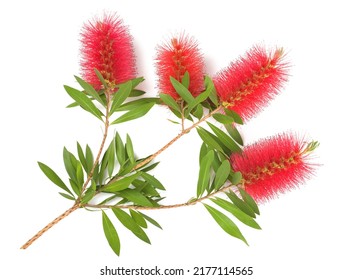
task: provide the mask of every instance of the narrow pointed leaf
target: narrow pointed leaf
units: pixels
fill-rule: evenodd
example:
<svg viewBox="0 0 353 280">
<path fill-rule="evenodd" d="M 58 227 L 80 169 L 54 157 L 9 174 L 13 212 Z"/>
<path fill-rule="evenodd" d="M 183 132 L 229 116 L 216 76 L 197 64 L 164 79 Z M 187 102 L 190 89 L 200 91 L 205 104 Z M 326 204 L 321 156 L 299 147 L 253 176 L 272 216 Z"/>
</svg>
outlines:
<svg viewBox="0 0 353 280">
<path fill-rule="evenodd" d="M 259 215 L 260 213 L 258 206 L 254 199 L 243 189 L 242 188 L 238 188 L 239 191 L 245 203 L 250 206 L 255 213 Z"/>
<path fill-rule="evenodd" d="M 129 81 L 125 83 L 124 83 L 119 86 L 119 90 L 115 93 L 113 97 L 113 101 L 110 110 L 110 115 L 112 115 L 120 106 L 126 99 L 129 96 L 132 89 L 132 83 L 133 82 Z"/>
<path fill-rule="evenodd" d="M 220 207 L 234 215 L 238 220 L 252 228 L 257 229 L 262 229 L 254 219 L 243 212 L 235 205 L 221 198 L 211 198 L 212 203 L 213 202 Z"/>
<path fill-rule="evenodd" d="M 104 233 L 109 244 L 113 251 L 119 256 L 120 254 L 120 240 L 117 232 L 114 226 L 104 211 L 102 211 L 102 221 Z"/>
<path fill-rule="evenodd" d="M 226 124 L 225 127 L 230 136 L 240 145 L 242 146 L 244 145 L 243 142 L 242 138 L 239 132 L 236 128 L 236 127 L 233 126 L 233 124 Z"/>
<path fill-rule="evenodd" d="M 210 92 L 209 97 L 212 102 L 215 106 L 218 106 L 219 102 L 218 103 L 218 98 L 213 81 L 212 80 L 210 77 L 206 76 L 205 79 L 205 84 L 207 88 L 210 88 Z"/>
<path fill-rule="evenodd" d="M 88 172 L 91 172 L 92 168 L 93 168 L 94 160 L 93 154 L 90 147 L 87 144 L 86 146 L 85 156 L 86 158 L 87 168 Z"/>
<path fill-rule="evenodd" d="M 150 241 L 148 237 L 141 227 L 137 224 L 131 216 L 124 211 L 118 208 L 113 208 L 112 210 L 120 222 L 136 236 L 140 239 L 149 244 L 150 244 Z"/>
<path fill-rule="evenodd" d="M 230 124 L 234 122 L 233 118 L 229 117 L 229 116 L 218 113 L 217 113 L 212 116 L 212 117 L 217 121 L 223 124 Z"/>
<path fill-rule="evenodd" d="M 230 191 L 225 194 L 228 196 L 228 197 L 232 202 L 235 205 L 243 212 L 251 217 L 256 218 L 255 211 L 254 213 L 253 209 L 249 206 L 242 200 L 232 191 Z"/>
<path fill-rule="evenodd" d="M 147 173 L 143 172 L 141 172 L 141 177 L 143 178 L 149 183 L 156 188 L 161 190 L 165 190 L 165 189 L 162 183 L 157 179 L 153 176 Z"/>
<path fill-rule="evenodd" d="M 200 137 L 207 145 L 213 149 L 215 149 L 219 151 L 224 152 L 223 148 L 222 147 L 218 142 L 213 136 L 212 134 L 203 128 L 199 127 L 198 126 L 197 131 Z"/>
<path fill-rule="evenodd" d="M 86 204 L 87 203 L 94 197 L 96 190 L 96 185 L 94 181 L 92 179 L 91 185 L 86 191 L 84 196 L 83 197 L 81 201 L 82 204 Z"/>
<path fill-rule="evenodd" d="M 194 98 L 187 88 L 181 83 L 174 78 L 172 77 L 170 77 L 170 80 L 174 88 L 181 98 L 189 104 L 189 103 L 193 102 Z"/>
<path fill-rule="evenodd" d="M 116 156 L 120 165 L 122 165 L 124 164 L 126 159 L 125 158 L 125 148 L 121 138 L 117 131 L 116 133 L 115 136 L 115 146 Z"/>
<path fill-rule="evenodd" d="M 102 117 L 103 116 L 102 112 L 98 109 L 90 99 L 90 98 L 85 95 L 86 94 L 78 90 L 68 86 L 64 86 L 65 89 L 68 94 L 85 110 L 89 112 L 95 116 L 99 119 L 102 120 L 101 116 Z"/>
<path fill-rule="evenodd" d="M 129 210 L 131 216 L 138 225 L 143 228 L 147 228 L 147 223 L 145 219 L 141 213 L 137 211 L 130 209 Z"/>
<path fill-rule="evenodd" d="M 239 115 L 235 112 L 231 110 L 225 108 L 224 110 L 227 116 L 231 117 L 235 123 L 241 124 L 242 126 L 243 122 L 243 121 Z"/>
<path fill-rule="evenodd" d="M 238 171 L 236 172 L 231 171 L 228 179 L 232 182 L 232 184 L 236 186 L 236 185 L 240 184 L 242 179 L 242 175 L 241 172 Z"/>
<path fill-rule="evenodd" d="M 69 176 L 72 180 L 77 181 L 76 176 L 76 161 L 74 161 L 72 160 L 74 156 L 64 147 L 63 152 L 63 157 L 65 168 Z"/>
<path fill-rule="evenodd" d="M 93 87 L 93 86 L 86 82 L 82 79 L 76 76 L 75 77 L 76 81 L 79 83 L 86 93 L 93 97 L 96 100 L 101 104 L 104 106 L 105 106 L 105 104 L 99 95 Z"/>
<path fill-rule="evenodd" d="M 190 80 L 190 76 L 188 71 L 186 71 L 183 76 L 182 79 L 182 85 L 188 89 L 189 88 Z"/>
<path fill-rule="evenodd" d="M 142 90 L 134 89 L 133 89 L 130 94 L 129 97 L 138 97 L 144 95 L 146 92 Z"/>
<path fill-rule="evenodd" d="M 214 185 L 216 190 L 223 186 L 227 179 L 231 170 L 231 168 L 230 164 L 228 160 L 224 160 L 219 167 L 216 172 L 215 177 Z"/>
<path fill-rule="evenodd" d="M 120 179 L 111 183 L 110 183 L 103 188 L 103 191 L 108 192 L 118 192 L 127 189 L 138 176 L 139 178 L 140 174 L 138 173 L 135 174 L 121 179 Z"/>
<path fill-rule="evenodd" d="M 199 163 L 200 165 L 203 158 L 204 158 L 208 151 L 209 151 L 207 146 L 205 142 L 203 142 L 200 148 L 199 159 Z"/>
<path fill-rule="evenodd" d="M 210 168 L 214 159 L 214 153 L 213 151 L 209 151 L 203 158 L 201 161 L 200 167 L 198 180 L 197 187 L 197 197 L 200 197 L 208 187 L 209 186 L 210 176 Z"/>
<path fill-rule="evenodd" d="M 55 172 L 49 167 L 43 163 L 39 162 L 38 163 L 38 164 L 43 173 L 47 176 L 49 180 L 62 189 L 71 194 L 72 194 L 71 192 L 65 184 Z"/>
<path fill-rule="evenodd" d="M 199 104 L 195 107 L 197 108 L 192 112 L 192 115 L 196 117 L 199 121 L 202 117 L 204 112 L 203 109 L 203 108 L 201 104 Z"/>
<path fill-rule="evenodd" d="M 180 108 L 176 101 L 169 95 L 167 94 L 160 93 L 160 97 L 163 102 L 164 103 L 171 108 L 178 112 L 180 112 Z"/>
<path fill-rule="evenodd" d="M 104 88 L 108 88 L 108 86 L 104 78 L 100 72 L 96 69 L 94 69 L 94 71 L 96 75 L 104 87 Z"/>
<path fill-rule="evenodd" d="M 150 103 L 148 103 L 133 109 L 124 114 L 111 123 L 112 124 L 116 124 L 125 122 L 139 118 L 143 116 L 148 113 L 150 109 L 154 106 L 154 103 L 152 102 Z"/>
<path fill-rule="evenodd" d="M 231 219 L 221 212 L 214 208 L 206 204 L 204 204 L 207 210 L 222 229 L 226 232 L 232 236 L 237 238 L 241 240 L 246 244 L 248 245 L 247 241 L 246 240 L 236 225 Z"/>
<path fill-rule="evenodd" d="M 145 80 L 144 77 L 138 77 L 136 78 L 135 78 L 131 80 L 132 86 L 132 88 L 134 88 L 144 81 Z"/>
<path fill-rule="evenodd" d="M 66 193 L 59 192 L 60 195 L 67 199 L 71 200 L 75 200 L 76 199 L 72 196 Z"/>
<path fill-rule="evenodd" d="M 162 228 L 159 223 L 152 218 L 148 216 L 147 215 L 140 212 L 139 212 L 148 222 L 157 227 L 161 229 L 162 229 Z"/>
<path fill-rule="evenodd" d="M 124 111 L 129 111 L 133 109 L 137 108 L 145 104 L 151 103 L 156 104 L 159 100 L 159 98 L 140 98 L 123 104 L 116 109 L 115 108 L 115 112 Z"/>
<path fill-rule="evenodd" d="M 131 189 L 126 189 L 120 192 L 121 197 L 123 197 L 132 202 L 136 205 L 152 207 L 153 205 L 150 200 L 147 199 L 143 194 L 138 191 Z"/>
<path fill-rule="evenodd" d="M 133 146 L 132 141 L 129 135 L 127 133 L 126 138 L 126 142 L 125 149 L 126 147 L 126 152 L 131 163 L 135 163 L 135 158 Z"/>
<path fill-rule="evenodd" d="M 88 173 L 91 171 L 89 169 L 88 171 L 86 159 L 82 148 L 80 144 L 79 143 L 78 141 L 77 144 L 77 151 L 79 159 L 83 167 L 87 174 Z"/>
<path fill-rule="evenodd" d="M 220 129 L 218 128 L 214 125 L 208 122 L 207 123 L 210 127 L 212 130 L 225 146 L 232 152 L 240 152 L 241 150 L 239 146 L 235 143 L 233 139 Z"/>
</svg>

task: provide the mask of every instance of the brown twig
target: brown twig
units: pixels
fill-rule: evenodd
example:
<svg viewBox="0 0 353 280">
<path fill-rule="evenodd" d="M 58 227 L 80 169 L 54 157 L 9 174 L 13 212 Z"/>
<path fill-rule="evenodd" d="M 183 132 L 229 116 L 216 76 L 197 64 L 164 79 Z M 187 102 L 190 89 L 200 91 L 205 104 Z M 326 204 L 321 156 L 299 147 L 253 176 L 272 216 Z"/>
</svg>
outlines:
<svg viewBox="0 0 353 280">
<path fill-rule="evenodd" d="M 23 245 L 22 245 L 21 249 L 25 249 L 27 248 L 35 241 L 40 237 L 47 231 L 62 220 L 73 212 L 80 207 L 80 204 L 76 203 L 72 206 L 72 207 L 53 220 L 53 221 L 48 224 L 30 239 Z"/>
<path fill-rule="evenodd" d="M 76 210 L 81 207 L 81 203 L 80 202 L 89 183 L 92 178 L 95 169 L 99 161 L 102 152 L 104 147 L 105 142 L 107 137 L 109 125 L 109 114 L 110 100 L 110 96 L 111 95 L 107 94 L 107 104 L 105 118 L 105 125 L 103 137 L 99 150 L 94 162 L 91 170 L 83 186 L 80 194 L 72 207 L 67 210 L 47 225 L 35 235 L 24 244 L 21 248 L 21 249 L 25 249 L 27 248 L 42 235 L 56 224 Z"/>
</svg>

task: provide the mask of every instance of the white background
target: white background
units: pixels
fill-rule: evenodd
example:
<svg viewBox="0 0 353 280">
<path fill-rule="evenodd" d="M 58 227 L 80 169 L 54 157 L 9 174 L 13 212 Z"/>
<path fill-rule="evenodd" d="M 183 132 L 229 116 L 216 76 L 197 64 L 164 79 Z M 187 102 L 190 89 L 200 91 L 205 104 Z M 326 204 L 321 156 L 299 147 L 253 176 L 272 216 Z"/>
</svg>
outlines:
<svg viewBox="0 0 353 280">
<path fill-rule="evenodd" d="M 353 258 L 351 217 L 352 183 L 352 80 L 352 16 L 349 1 L 158 1 L 81 1 L 15 1 L 1 1 L 0 11 L 1 143 L 1 198 L 0 279 L 102 279 L 98 271 L 105 266 L 130 268 L 151 267 L 192 269 L 196 266 L 253 266 L 254 276 L 235 279 L 352 279 L 353 274 L 350 266 Z M 102 128 L 92 116 L 77 109 L 65 109 L 70 99 L 63 89 L 62 84 L 76 86 L 73 76 L 79 74 L 79 35 L 82 24 L 103 11 L 116 11 L 130 28 L 136 49 L 139 75 L 146 77 L 143 87 L 151 97 L 157 95 L 154 67 L 155 46 L 176 32 L 185 31 L 197 39 L 206 59 L 208 73 L 212 75 L 258 42 L 270 47 L 282 46 L 288 51 L 288 60 L 292 65 L 290 79 L 282 93 L 264 111 L 242 128 L 246 143 L 284 131 L 293 131 L 322 143 L 313 161 L 321 164 L 315 176 L 302 187 L 262 206 L 259 222 L 264 230 L 258 231 L 242 227 L 250 247 L 224 233 L 214 222 L 201 205 L 183 209 L 148 212 L 164 227 L 163 231 L 153 228 L 147 230 L 153 245 L 146 245 L 118 225 L 122 246 L 121 257 L 116 257 L 107 244 L 101 226 L 101 214 L 79 210 L 54 227 L 25 251 L 19 249 L 24 242 L 50 221 L 72 205 L 57 195 L 58 188 L 50 183 L 38 168 L 36 161 L 45 162 L 60 174 L 65 175 L 61 158 L 63 145 L 73 150 L 76 142 L 87 143 L 96 151 L 102 135 Z M 200 141 L 194 131 L 183 138 L 160 157 L 161 164 L 154 173 L 168 188 L 166 204 L 184 201 L 194 195 L 197 178 L 197 159 Z M 147 117 L 116 127 L 123 136 L 128 132 L 133 139 L 137 154 L 145 156 L 157 150 L 178 133 L 178 128 L 165 120 L 171 116 L 166 109 L 155 107 Z M 231 276 L 205 277 L 188 275 L 177 279 L 234 279 Z M 142 277 L 121 277 L 121 279 L 146 279 Z"/>
</svg>

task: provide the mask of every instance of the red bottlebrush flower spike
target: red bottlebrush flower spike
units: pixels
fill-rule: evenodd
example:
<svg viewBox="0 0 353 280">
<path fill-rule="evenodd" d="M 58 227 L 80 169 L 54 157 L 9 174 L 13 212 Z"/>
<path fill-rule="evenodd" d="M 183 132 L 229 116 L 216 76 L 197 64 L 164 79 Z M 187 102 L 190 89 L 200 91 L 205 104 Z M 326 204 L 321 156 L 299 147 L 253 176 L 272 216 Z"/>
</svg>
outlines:
<svg viewBox="0 0 353 280">
<path fill-rule="evenodd" d="M 204 62 L 203 57 L 197 45 L 196 41 L 191 38 L 181 34 L 178 38 L 172 38 L 169 44 L 162 45 L 157 48 L 157 56 L 156 60 L 157 74 L 159 78 L 159 89 L 161 93 L 168 94 L 176 100 L 180 99 L 180 96 L 178 95 L 170 81 L 170 76 L 181 82 L 185 72 L 189 72 L 190 79 L 189 90 L 193 96 L 196 96 L 204 90 Z"/>
<path fill-rule="evenodd" d="M 97 19 L 84 25 L 81 35 L 81 41 L 82 45 L 81 52 L 82 57 L 81 64 L 83 78 L 97 89 L 101 89 L 101 84 L 93 69 L 96 69 L 99 71 L 110 86 L 115 87 L 115 85 L 119 84 L 136 77 L 136 70 L 135 59 L 132 40 L 127 27 L 123 25 L 121 20 L 115 15 L 106 15 L 101 19 Z"/>
<path fill-rule="evenodd" d="M 287 73 L 288 65 L 282 62 L 283 54 L 283 49 L 276 49 L 273 54 L 268 54 L 263 47 L 255 46 L 244 57 L 230 64 L 229 67 L 218 73 L 214 79 L 214 84 L 220 99 L 224 106 L 236 112 L 246 121 L 256 114 L 273 99 L 276 94 L 278 94 L 283 84 L 287 79 Z"/>
<path fill-rule="evenodd" d="M 230 160 L 233 170 L 242 172 L 243 177 L 243 181 L 245 189 L 257 202 L 264 202 L 304 182 L 313 172 L 313 167 L 308 161 L 308 154 L 318 146 L 318 142 L 312 142 L 306 145 L 295 136 L 293 135 L 282 134 L 268 139 L 263 140 L 249 146 L 245 147 L 241 154 L 237 153 L 232 154 Z"/>
</svg>

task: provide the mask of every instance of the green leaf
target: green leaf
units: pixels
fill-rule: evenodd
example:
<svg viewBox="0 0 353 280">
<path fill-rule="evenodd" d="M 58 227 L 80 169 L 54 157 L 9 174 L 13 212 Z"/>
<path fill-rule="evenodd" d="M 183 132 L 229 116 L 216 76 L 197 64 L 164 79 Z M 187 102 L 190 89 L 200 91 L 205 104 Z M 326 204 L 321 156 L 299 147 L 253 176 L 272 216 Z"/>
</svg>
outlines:
<svg viewBox="0 0 353 280">
<path fill-rule="evenodd" d="M 225 127 L 230 136 L 239 144 L 243 146 L 243 141 L 241 136 L 239 132 L 236 128 L 236 127 L 233 126 L 233 124 L 226 124 Z"/>
<path fill-rule="evenodd" d="M 240 188 L 238 188 L 239 191 L 243 199 L 243 201 L 249 205 L 256 214 L 260 215 L 260 212 L 256 202 L 255 201 L 244 189 Z"/>
<path fill-rule="evenodd" d="M 114 208 L 112 209 L 115 215 L 122 224 L 128 229 L 136 236 L 145 242 L 149 244 L 150 244 L 150 241 L 148 237 L 144 231 L 142 229 L 134 220 L 132 217 L 122 210 L 118 208 Z"/>
<path fill-rule="evenodd" d="M 143 172 L 140 173 L 142 174 L 140 174 L 142 178 L 143 178 L 149 183 L 156 188 L 161 190 L 165 190 L 165 189 L 161 182 L 153 176 L 147 173 Z"/>
<path fill-rule="evenodd" d="M 147 199 L 144 195 L 137 191 L 132 189 L 126 189 L 120 192 L 121 197 L 123 197 L 132 202 L 136 205 L 152 207 L 153 205 L 150 200 Z"/>
<path fill-rule="evenodd" d="M 151 164 L 148 166 L 140 170 L 143 172 L 147 172 L 154 169 L 160 162 L 156 162 L 156 163 Z"/>
<path fill-rule="evenodd" d="M 130 209 L 129 210 L 131 216 L 138 225 L 143 228 L 147 228 L 147 223 L 143 216 L 140 212 Z"/>
<path fill-rule="evenodd" d="M 113 182 L 106 185 L 103 189 L 104 192 L 118 192 L 126 189 L 131 185 L 133 181 L 139 177 L 141 175 L 138 173 L 134 173 L 136 174 L 126 177 L 125 177 Z"/>
<path fill-rule="evenodd" d="M 159 100 L 159 98 L 140 98 L 123 104 L 118 108 L 115 110 L 116 112 L 123 111 L 129 111 L 133 109 L 137 108 L 145 104 L 150 103 L 156 104 Z"/>
<path fill-rule="evenodd" d="M 93 86 L 86 82 L 82 79 L 76 76 L 75 77 L 76 81 L 79 83 L 86 93 L 93 97 L 96 100 L 101 104 L 104 106 L 105 106 L 105 104 L 99 95 L 93 87 Z"/>
<path fill-rule="evenodd" d="M 171 76 L 170 79 L 171 82 L 174 88 L 181 98 L 189 104 L 190 103 L 194 101 L 194 98 L 187 88 L 181 83 Z"/>
<path fill-rule="evenodd" d="M 171 96 L 167 94 L 160 93 L 160 97 L 163 102 L 164 103 L 171 108 L 178 112 L 180 112 L 180 108 L 176 101 Z"/>
<path fill-rule="evenodd" d="M 204 204 L 204 205 L 208 211 L 221 228 L 226 232 L 232 236 L 237 238 L 241 240 L 246 244 L 248 245 L 247 241 L 246 240 L 234 222 L 224 214 L 216 209 L 206 204 Z"/>
<path fill-rule="evenodd" d="M 64 86 L 65 89 L 68 94 L 85 110 L 89 112 L 95 116 L 100 120 L 102 120 L 102 118 L 100 118 L 104 115 L 102 113 L 86 95 L 82 92 L 76 89 L 72 88 L 68 86 Z"/>
<path fill-rule="evenodd" d="M 240 152 L 241 150 L 241 148 L 235 143 L 233 139 L 220 129 L 218 128 L 214 125 L 208 122 L 207 123 L 212 130 L 216 135 L 221 142 L 232 152 Z"/>
<path fill-rule="evenodd" d="M 81 204 L 85 204 L 89 202 L 94 196 L 96 191 L 96 185 L 93 179 L 91 182 L 91 186 L 87 189 L 81 201 Z"/>
<path fill-rule="evenodd" d="M 118 234 L 114 226 L 104 211 L 102 211 L 102 220 L 104 233 L 109 244 L 113 251 L 119 256 L 120 252 L 120 242 Z"/>
<path fill-rule="evenodd" d="M 38 163 L 38 164 L 43 173 L 47 176 L 47 178 L 51 181 L 56 185 L 67 192 L 72 195 L 71 191 L 68 188 L 65 184 L 55 172 L 49 167 L 43 163 L 39 162 Z"/>
<path fill-rule="evenodd" d="M 233 203 L 235 205 L 243 212 L 251 217 L 256 218 L 255 211 L 254 213 L 253 209 L 249 206 L 242 200 L 232 191 L 230 191 L 225 194 L 228 196 L 228 197 Z"/>
<path fill-rule="evenodd" d="M 119 90 L 115 93 L 113 97 L 113 101 L 111 106 L 109 115 L 111 116 L 120 106 L 126 99 L 129 96 L 132 89 L 132 83 L 133 82 L 129 81 L 120 85 L 119 86 Z"/>
<path fill-rule="evenodd" d="M 224 115 L 220 113 L 217 113 L 212 116 L 212 117 L 217 121 L 223 124 L 230 124 L 234 122 L 232 118 L 226 115 Z"/>
<path fill-rule="evenodd" d="M 232 182 L 233 185 L 237 185 L 240 184 L 241 180 L 242 180 L 242 176 L 241 172 L 238 171 L 236 172 L 231 171 L 228 179 Z"/>
<path fill-rule="evenodd" d="M 146 92 L 142 90 L 134 89 L 133 89 L 130 94 L 129 97 L 138 97 L 145 94 Z"/>
<path fill-rule="evenodd" d="M 218 98 L 214 84 L 211 78 L 207 76 L 205 78 L 205 83 L 207 90 L 209 87 L 210 92 L 209 97 L 213 104 L 218 107 Z"/>
<path fill-rule="evenodd" d="M 208 151 L 208 148 L 205 142 L 203 142 L 200 148 L 199 159 L 199 164 L 201 164 L 201 160 L 204 158 Z"/>
<path fill-rule="evenodd" d="M 78 161 L 76 161 L 76 173 L 77 183 L 79 187 L 80 190 L 80 192 L 84 183 L 84 178 L 83 169 L 81 163 Z"/>
<path fill-rule="evenodd" d="M 126 138 L 126 142 L 125 149 L 126 147 L 126 152 L 130 161 L 130 162 L 134 164 L 135 162 L 135 158 L 133 146 L 132 141 L 129 135 L 127 133 Z"/>
<path fill-rule="evenodd" d="M 190 80 L 190 76 L 188 71 L 186 71 L 183 76 L 182 79 L 182 84 L 184 87 L 188 89 L 189 88 Z"/>
<path fill-rule="evenodd" d="M 87 173 L 91 172 L 92 168 L 93 168 L 94 161 L 93 154 L 89 146 L 87 145 L 86 144 L 85 155 L 85 159 L 86 163 Z"/>
<path fill-rule="evenodd" d="M 64 146 L 63 153 L 63 157 L 65 168 L 69 176 L 72 180 L 77 181 L 76 175 L 76 171 L 77 165 L 75 158 L 72 153 L 70 153 Z"/>
<path fill-rule="evenodd" d="M 138 77 L 136 78 L 135 78 L 131 80 L 132 86 L 132 88 L 134 88 L 144 81 L 145 79 L 142 77 Z"/>
<path fill-rule="evenodd" d="M 141 214 L 145 219 L 146 220 L 153 225 L 161 229 L 162 229 L 162 228 L 159 223 L 152 218 L 148 216 L 147 215 L 140 212 Z"/>
<path fill-rule="evenodd" d="M 192 115 L 196 117 L 199 121 L 202 118 L 204 110 L 203 112 L 203 108 L 201 104 L 199 104 L 195 107 L 197 108 L 192 112 Z"/>
<path fill-rule="evenodd" d="M 231 168 L 230 164 L 228 160 L 224 160 L 219 167 L 216 172 L 215 177 L 214 185 L 216 190 L 223 186 L 227 179 L 231 170 Z"/>
<path fill-rule="evenodd" d="M 206 100 L 209 96 L 211 92 L 211 90 L 212 89 L 208 88 L 207 89 L 198 95 L 193 101 L 188 104 L 189 105 L 187 110 L 186 111 L 186 115 L 188 115 L 197 105 Z"/>
<path fill-rule="evenodd" d="M 223 148 L 222 147 L 211 133 L 204 129 L 204 128 L 199 127 L 198 126 L 197 131 L 200 137 L 210 148 L 215 149 L 219 151 L 224 152 Z"/>
<path fill-rule="evenodd" d="M 79 159 L 83 167 L 87 174 L 91 171 L 89 169 L 88 171 L 86 159 L 82 148 L 80 144 L 79 143 L 78 141 L 77 143 L 77 151 Z"/>
<path fill-rule="evenodd" d="M 214 152 L 211 150 L 205 155 L 201 161 L 200 167 L 198 180 L 197 187 L 197 197 L 200 197 L 207 188 L 208 188 L 210 179 L 210 168 L 214 159 Z"/>
<path fill-rule="evenodd" d="M 222 208 L 234 215 L 238 220 L 252 228 L 257 229 L 262 229 L 254 219 L 243 212 L 236 206 L 233 204 L 221 198 L 211 198 L 211 202 L 212 201 L 217 205 Z"/>
<path fill-rule="evenodd" d="M 117 131 L 116 133 L 115 136 L 115 146 L 116 156 L 120 165 L 122 166 L 125 162 L 126 161 L 125 154 L 125 148 L 121 138 Z"/>
<path fill-rule="evenodd" d="M 75 200 L 75 198 L 73 196 L 69 195 L 66 193 L 59 192 L 60 195 L 67 199 L 71 200 Z"/>
<path fill-rule="evenodd" d="M 96 69 L 94 69 L 94 71 L 96 75 L 104 87 L 104 88 L 108 88 L 108 86 L 105 79 L 104 78 L 100 72 Z"/>
<path fill-rule="evenodd" d="M 110 144 L 107 150 L 107 167 L 109 176 L 111 177 L 113 173 L 115 166 L 115 140 L 113 139 Z"/>
<path fill-rule="evenodd" d="M 239 115 L 235 112 L 226 108 L 225 107 L 224 111 L 226 114 L 228 116 L 232 118 L 234 122 L 242 125 L 243 123 L 243 121 Z"/>
<path fill-rule="evenodd" d="M 124 114 L 111 123 L 112 124 L 116 124 L 121 123 L 139 118 L 143 116 L 148 113 L 150 109 L 154 106 L 154 103 L 150 102 L 152 103 L 148 103 L 133 109 Z"/>
<path fill-rule="evenodd" d="M 72 189 L 78 197 L 79 196 L 81 195 L 81 189 L 75 181 L 71 179 L 69 179 L 70 185 Z"/>
</svg>

